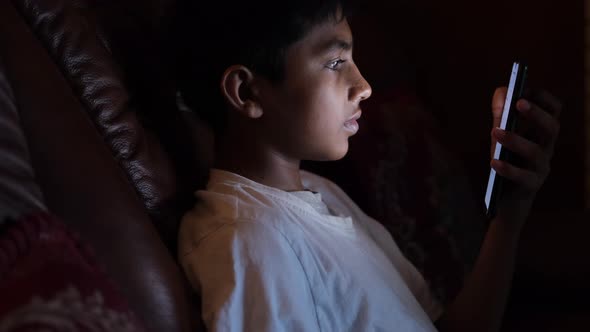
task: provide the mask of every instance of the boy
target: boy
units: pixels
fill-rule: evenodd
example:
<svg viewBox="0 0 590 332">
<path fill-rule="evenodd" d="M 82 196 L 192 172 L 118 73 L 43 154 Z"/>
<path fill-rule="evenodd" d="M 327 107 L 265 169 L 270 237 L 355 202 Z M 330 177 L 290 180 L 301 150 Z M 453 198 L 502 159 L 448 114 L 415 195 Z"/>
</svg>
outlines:
<svg viewBox="0 0 590 332">
<path fill-rule="evenodd" d="M 352 60 L 352 35 L 346 18 L 347 8 L 345 1 L 314 0 L 285 3 L 262 1 L 240 1 L 210 5 L 216 9 L 204 11 L 188 3 L 183 13 L 203 12 L 203 17 L 185 19 L 183 30 L 189 34 L 186 45 L 181 92 L 187 103 L 213 126 L 216 142 L 216 159 L 206 190 L 197 192 L 198 204 L 183 218 L 179 235 L 179 258 L 191 284 L 202 295 L 203 318 L 209 331 L 433 331 L 436 327 L 443 331 L 493 331 L 499 328 L 511 279 L 518 238 L 536 192 L 547 175 L 558 125 L 554 118 L 531 102 L 520 100 L 518 106 L 523 118 L 540 134 L 539 144 L 494 128 L 492 137 L 529 162 L 530 168 L 522 169 L 494 160 L 491 164 L 499 174 L 516 182 L 519 186 L 501 205 L 498 215 L 491 223 L 473 272 L 454 302 L 443 310 L 430 293 L 421 275 L 403 256 L 386 230 L 366 215 L 332 182 L 299 169 L 300 160 L 335 160 L 343 157 L 348 149 L 348 138 L 358 131 L 357 119 L 361 116 L 360 102 L 370 97 L 371 89 Z M 499 88 L 494 95 L 492 109 L 497 127 L 506 90 Z M 558 111 L 560 105 L 550 96 L 542 94 L 543 105 Z M 198 32 L 203 39 L 212 34 L 199 50 L 190 47 Z M 196 30 L 190 22 L 197 22 L 208 30 Z"/>
</svg>

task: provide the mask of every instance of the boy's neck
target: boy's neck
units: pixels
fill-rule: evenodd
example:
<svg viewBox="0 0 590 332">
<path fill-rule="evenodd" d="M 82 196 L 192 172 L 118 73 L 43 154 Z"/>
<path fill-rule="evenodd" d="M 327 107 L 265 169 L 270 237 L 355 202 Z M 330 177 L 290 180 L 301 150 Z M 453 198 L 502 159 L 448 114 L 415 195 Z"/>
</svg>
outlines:
<svg viewBox="0 0 590 332">
<path fill-rule="evenodd" d="M 286 191 L 300 191 L 305 189 L 302 183 L 300 175 L 300 160 L 294 160 L 287 158 L 269 147 L 250 141 L 246 143 L 242 141 L 228 140 L 224 140 L 217 144 L 216 154 L 214 167 L 220 169 L 232 172 L 238 174 L 258 183 Z"/>
</svg>

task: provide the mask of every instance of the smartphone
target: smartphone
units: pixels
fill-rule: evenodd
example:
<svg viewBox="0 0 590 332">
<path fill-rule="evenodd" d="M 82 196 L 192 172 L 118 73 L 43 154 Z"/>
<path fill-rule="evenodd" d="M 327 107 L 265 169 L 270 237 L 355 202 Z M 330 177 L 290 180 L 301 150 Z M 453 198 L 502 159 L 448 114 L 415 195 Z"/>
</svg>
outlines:
<svg viewBox="0 0 590 332">
<path fill-rule="evenodd" d="M 516 129 L 518 116 L 516 108 L 517 101 L 523 97 L 527 73 L 528 69 L 527 65 L 521 62 L 514 62 L 512 68 L 506 98 L 503 109 L 500 128 L 507 131 L 515 131 Z M 495 170 L 491 168 L 486 191 L 485 200 L 488 217 L 492 218 L 496 215 L 497 205 L 500 198 L 506 190 L 507 180 L 496 174 Z M 500 143 L 496 143 L 494 154 L 494 159 L 498 159 L 506 162 L 514 163 L 515 159 L 511 152 L 503 148 Z"/>
</svg>

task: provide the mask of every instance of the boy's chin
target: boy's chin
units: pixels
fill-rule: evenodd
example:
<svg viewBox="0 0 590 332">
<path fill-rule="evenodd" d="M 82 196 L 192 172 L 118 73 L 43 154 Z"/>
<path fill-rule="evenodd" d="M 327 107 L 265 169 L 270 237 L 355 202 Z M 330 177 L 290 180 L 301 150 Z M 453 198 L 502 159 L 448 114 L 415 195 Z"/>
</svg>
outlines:
<svg viewBox="0 0 590 332">
<path fill-rule="evenodd" d="M 315 158 L 312 159 L 315 161 L 336 161 L 341 159 L 345 157 L 348 151 L 348 141 L 345 146 L 341 146 L 330 150 L 323 153 Z"/>
</svg>

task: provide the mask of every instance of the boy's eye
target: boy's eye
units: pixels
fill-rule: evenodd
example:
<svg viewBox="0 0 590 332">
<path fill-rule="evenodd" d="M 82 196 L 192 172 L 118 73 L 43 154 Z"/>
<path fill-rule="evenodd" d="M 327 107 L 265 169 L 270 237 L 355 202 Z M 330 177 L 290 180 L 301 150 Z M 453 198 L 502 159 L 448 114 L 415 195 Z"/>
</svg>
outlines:
<svg viewBox="0 0 590 332">
<path fill-rule="evenodd" d="M 331 61 L 325 66 L 329 69 L 334 70 L 338 69 L 338 67 L 343 63 L 347 61 L 342 59 L 337 59 L 332 61 Z"/>
</svg>

